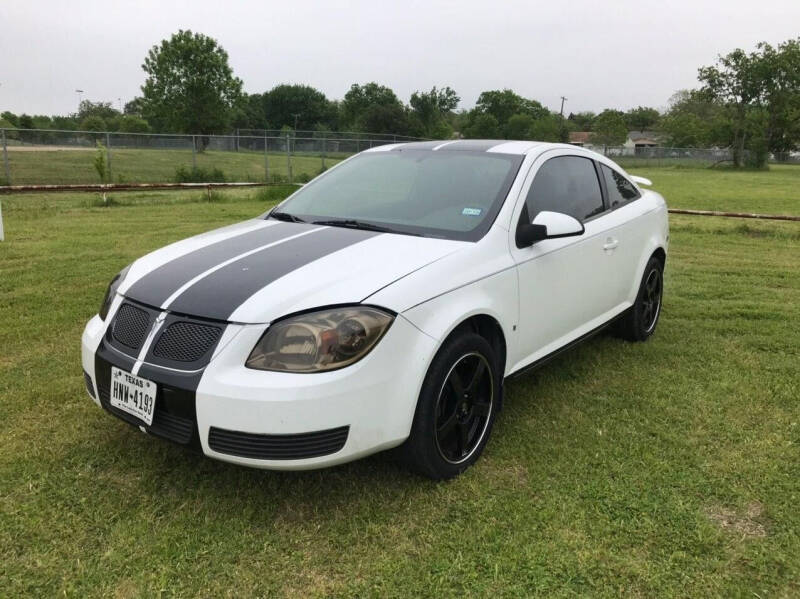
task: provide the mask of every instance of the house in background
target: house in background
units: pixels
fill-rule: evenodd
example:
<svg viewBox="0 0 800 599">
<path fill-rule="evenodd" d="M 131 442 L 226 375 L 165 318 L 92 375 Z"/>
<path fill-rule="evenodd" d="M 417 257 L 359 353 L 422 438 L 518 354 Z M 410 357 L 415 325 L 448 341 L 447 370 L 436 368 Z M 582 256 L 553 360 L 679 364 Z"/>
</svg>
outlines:
<svg viewBox="0 0 800 599">
<path fill-rule="evenodd" d="M 581 131 L 583 132 L 569 132 L 569 143 L 580 147 L 584 147 L 591 148 L 592 146 L 590 139 L 591 139 L 591 132 Z"/>
<path fill-rule="evenodd" d="M 628 135 L 623 145 L 614 148 L 608 147 L 609 155 L 632 155 L 645 152 L 650 148 L 659 147 L 661 144 L 656 133 L 652 131 L 629 131 Z M 581 131 L 577 132 L 570 132 L 569 137 L 569 144 L 600 152 L 602 153 L 604 149 L 602 145 L 592 143 L 592 132 L 586 131 Z"/>
<path fill-rule="evenodd" d="M 655 132 L 651 131 L 629 131 L 628 136 L 624 144 L 623 144 L 625 148 L 634 150 L 634 153 L 642 149 L 656 147 L 660 145 Z"/>
</svg>

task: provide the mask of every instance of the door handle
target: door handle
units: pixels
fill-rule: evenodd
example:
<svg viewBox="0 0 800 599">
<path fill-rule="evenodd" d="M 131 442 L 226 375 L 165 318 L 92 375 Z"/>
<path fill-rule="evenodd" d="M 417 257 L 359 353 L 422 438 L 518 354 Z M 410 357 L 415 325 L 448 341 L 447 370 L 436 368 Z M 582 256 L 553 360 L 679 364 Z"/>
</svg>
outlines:
<svg viewBox="0 0 800 599">
<path fill-rule="evenodd" d="M 608 237 L 603 247 L 604 250 L 609 251 L 616 249 L 618 245 L 618 239 L 612 237 Z"/>
</svg>

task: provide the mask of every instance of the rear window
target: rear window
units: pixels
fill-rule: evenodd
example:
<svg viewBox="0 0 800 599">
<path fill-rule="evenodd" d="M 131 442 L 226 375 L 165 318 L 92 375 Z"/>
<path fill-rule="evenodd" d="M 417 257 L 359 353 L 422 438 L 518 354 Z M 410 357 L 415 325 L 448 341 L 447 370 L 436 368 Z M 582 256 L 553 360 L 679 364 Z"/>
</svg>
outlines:
<svg viewBox="0 0 800 599">
<path fill-rule="evenodd" d="M 601 169 L 605 180 L 610 206 L 612 209 L 640 197 L 641 195 L 637 188 L 633 184 L 617 171 L 605 165 L 601 165 Z"/>
</svg>

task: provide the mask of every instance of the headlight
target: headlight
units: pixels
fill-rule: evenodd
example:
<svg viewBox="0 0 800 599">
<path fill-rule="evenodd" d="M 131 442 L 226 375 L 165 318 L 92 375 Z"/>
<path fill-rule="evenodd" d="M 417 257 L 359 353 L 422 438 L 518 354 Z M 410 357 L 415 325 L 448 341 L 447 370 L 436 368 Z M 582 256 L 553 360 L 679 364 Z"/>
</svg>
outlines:
<svg viewBox="0 0 800 599">
<path fill-rule="evenodd" d="M 104 297 L 100 307 L 99 314 L 100 318 L 105 321 L 109 310 L 119 286 L 125 278 L 130 268 L 130 264 L 122 270 L 116 275 L 112 279 L 108 286 Z"/>
<path fill-rule="evenodd" d="M 321 372 L 345 367 L 364 357 L 379 341 L 394 320 L 394 316 L 376 308 L 354 306 L 329 309 L 291 317 L 271 325 L 262 336 L 246 361 L 246 366 L 255 369 L 285 372 Z"/>
</svg>

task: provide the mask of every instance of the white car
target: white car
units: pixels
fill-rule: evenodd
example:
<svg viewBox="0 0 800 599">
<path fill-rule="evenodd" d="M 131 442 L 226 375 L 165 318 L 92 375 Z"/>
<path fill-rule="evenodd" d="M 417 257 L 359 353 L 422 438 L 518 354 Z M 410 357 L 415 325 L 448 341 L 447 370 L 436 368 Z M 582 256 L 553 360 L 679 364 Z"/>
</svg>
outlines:
<svg viewBox="0 0 800 599">
<path fill-rule="evenodd" d="M 638 186 L 649 181 L 629 176 L 610 159 L 574 146 L 547 143 L 465 140 L 384 145 L 354 156 L 307 184 L 266 215 L 178 242 L 140 258 L 112 279 L 98 315 L 89 320 L 82 338 L 82 360 L 88 392 L 99 406 L 147 433 L 197 448 L 209 457 L 264 469 L 307 469 L 335 465 L 393 447 L 411 468 L 438 480 L 458 474 L 480 457 L 501 405 L 504 378 L 535 366 L 607 325 L 629 340 L 645 340 L 653 333 L 659 317 L 668 238 L 667 208 L 661 195 Z"/>
</svg>

